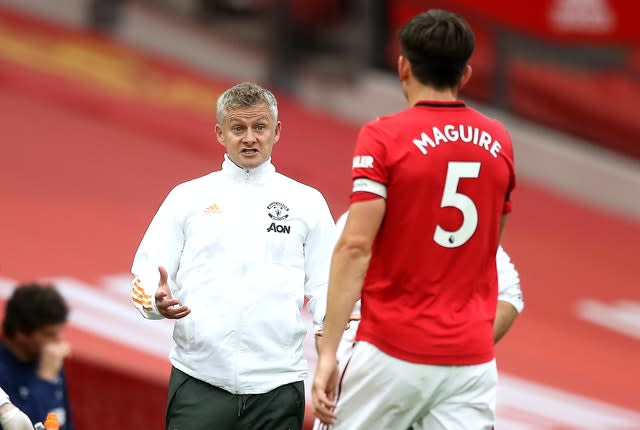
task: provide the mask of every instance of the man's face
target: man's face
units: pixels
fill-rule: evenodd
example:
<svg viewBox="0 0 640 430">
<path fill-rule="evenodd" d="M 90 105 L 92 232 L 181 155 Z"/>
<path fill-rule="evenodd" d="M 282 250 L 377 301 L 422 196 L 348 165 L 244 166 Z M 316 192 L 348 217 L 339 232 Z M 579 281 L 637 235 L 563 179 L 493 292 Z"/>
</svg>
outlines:
<svg viewBox="0 0 640 430">
<path fill-rule="evenodd" d="M 237 165 L 243 168 L 250 169 L 254 168 L 265 162 L 271 155 L 274 144 L 279 140 L 281 127 L 280 122 L 275 120 L 270 109 L 265 105 L 258 105 L 250 107 L 234 109 L 227 112 L 222 124 L 216 124 L 216 133 L 218 140 L 226 149 L 228 157 Z"/>
<path fill-rule="evenodd" d="M 16 333 L 15 338 L 16 344 L 20 349 L 26 358 L 30 361 L 34 361 L 39 359 L 42 350 L 47 343 L 54 342 L 58 342 L 62 340 L 62 334 L 65 324 L 61 323 L 59 324 L 52 324 L 44 326 L 29 333 Z"/>
</svg>

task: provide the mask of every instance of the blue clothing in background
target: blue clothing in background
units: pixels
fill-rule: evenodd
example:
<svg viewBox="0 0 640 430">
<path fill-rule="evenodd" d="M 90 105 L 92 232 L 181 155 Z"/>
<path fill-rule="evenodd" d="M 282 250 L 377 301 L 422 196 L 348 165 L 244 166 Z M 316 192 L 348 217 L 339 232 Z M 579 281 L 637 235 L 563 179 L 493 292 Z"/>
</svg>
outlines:
<svg viewBox="0 0 640 430">
<path fill-rule="evenodd" d="M 56 412 L 61 425 L 61 430 L 74 430 L 69 406 L 64 373 L 61 372 L 56 382 L 50 382 L 40 378 L 37 374 L 38 362 L 25 363 L 18 360 L 6 347 L 4 342 L 0 341 L 0 387 L 9 395 L 10 401 L 27 415 L 33 423 L 44 422 L 49 412 Z"/>
</svg>

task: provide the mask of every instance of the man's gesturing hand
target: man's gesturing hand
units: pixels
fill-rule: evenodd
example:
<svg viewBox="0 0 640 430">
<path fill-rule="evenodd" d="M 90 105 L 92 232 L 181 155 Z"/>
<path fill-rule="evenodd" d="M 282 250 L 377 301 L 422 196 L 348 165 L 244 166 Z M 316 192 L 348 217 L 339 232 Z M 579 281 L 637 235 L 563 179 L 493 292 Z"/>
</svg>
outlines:
<svg viewBox="0 0 640 430">
<path fill-rule="evenodd" d="M 168 282 L 168 275 L 166 269 L 160 265 L 158 269 L 160 273 L 160 278 L 155 296 L 156 306 L 158 310 L 165 318 L 172 319 L 179 319 L 184 317 L 192 311 L 189 308 L 180 304 L 179 300 L 173 298 Z"/>
</svg>

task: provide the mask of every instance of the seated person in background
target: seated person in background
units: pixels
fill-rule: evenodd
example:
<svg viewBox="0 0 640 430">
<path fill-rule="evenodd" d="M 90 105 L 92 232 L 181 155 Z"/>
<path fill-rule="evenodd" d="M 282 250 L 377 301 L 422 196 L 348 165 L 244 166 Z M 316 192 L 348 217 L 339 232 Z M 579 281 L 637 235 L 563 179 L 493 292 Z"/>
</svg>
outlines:
<svg viewBox="0 0 640 430">
<path fill-rule="evenodd" d="M 33 430 L 33 425 L 27 416 L 10 402 L 8 395 L 0 387 L 0 425 L 3 430 Z"/>
<path fill-rule="evenodd" d="M 51 286 L 32 283 L 18 286 L 7 302 L 3 324 L 3 338 L 0 342 L 0 385 L 10 397 L 12 402 L 29 417 L 32 422 L 44 421 L 49 412 L 55 412 L 61 424 L 60 430 L 73 430 L 63 369 L 63 361 L 70 353 L 70 346 L 62 337 L 62 331 L 67 321 L 68 309 L 66 302 L 57 290 Z"/>
</svg>

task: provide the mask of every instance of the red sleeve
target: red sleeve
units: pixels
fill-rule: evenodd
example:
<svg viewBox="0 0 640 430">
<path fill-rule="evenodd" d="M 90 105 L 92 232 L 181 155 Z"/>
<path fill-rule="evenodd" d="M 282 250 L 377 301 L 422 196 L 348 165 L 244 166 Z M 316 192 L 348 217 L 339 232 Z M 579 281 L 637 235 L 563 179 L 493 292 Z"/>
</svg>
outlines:
<svg viewBox="0 0 640 430">
<path fill-rule="evenodd" d="M 380 195 L 364 191 L 358 191 L 352 193 L 350 201 L 351 203 L 371 200 L 383 198 Z"/>
<path fill-rule="evenodd" d="M 378 120 L 365 124 L 360 131 L 356 143 L 352 166 L 352 180 L 363 178 L 369 179 L 384 185 L 388 184 L 388 171 L 386 151 L 382 134 L 379 128 L 379 119 Z M 377 195 L 361 191 L 352 192 L 351 201 L 359 201 L 374 198 L 380 198 Z"/>
</svg>

